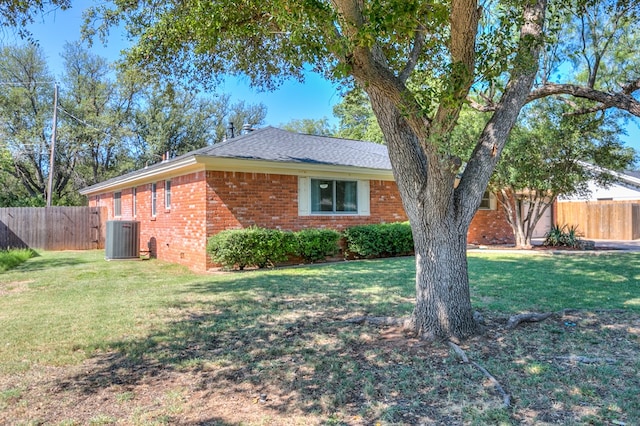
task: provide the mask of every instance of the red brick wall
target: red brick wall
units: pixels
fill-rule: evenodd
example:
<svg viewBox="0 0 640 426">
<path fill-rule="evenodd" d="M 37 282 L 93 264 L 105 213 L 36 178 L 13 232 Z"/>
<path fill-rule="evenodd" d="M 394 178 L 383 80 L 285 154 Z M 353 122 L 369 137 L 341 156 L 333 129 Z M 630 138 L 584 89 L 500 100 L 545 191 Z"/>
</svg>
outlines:
<svg viewBox="0 0 640 426">
<path fill-rule="evenodd" d="M 137 215 L 133 217 L 132 188 L 122 190 L 122 216 L 116 219 L 141 221 L 141 250 L 147 250 L 150 243 L 156 258 L 184 265 L 196 271 L 204 271 L 212 265 L 206 254 L 206 241 L 208 237 L 224 229 L 237 229 L 255 225 L 261 227 L 295 231 L 307 228 L 327 228 L 342 230 L 352 225 L 403 221 L 407 220 L 395 182 L 376 180 L 370 181 L 370 216 L 347 215 L 313 216 L 298 216 L 298 176 L 259 173 L 202 171 L 171 179 L 171 208 L 166 210 L 164 204 L 165 190 L 164 181 L 157 181 L 157 214 L 153 218 L 151 214 L 151 184 L 137 186 Z M 468 236 L 469 244 L 491 244 L 513 242 L 513 237 L 501 210 L 480 210 L 472 222 Z M 95 196 L 90 197 L 90 206 L 100 205 L 107 207 L 108 217 L 104 220 L 113 220 L 113 192 L 99 194 L 99 203 Z"/>
<path fill-rule="evenodd" d="M 506 220 L 503 210 L 499 207 L 495 210 L 478 210 L 470 225 L 467 237 L 469 244 L 489 245 L 502 244 L 510 244 L 514 243 L 514 238 L 512 229 Z"/>
<path fill-rule="evenodd" d="M 294 176 L 254 173 L 208 171 L 207 176 L 208 227 L 207 234 L 212 235 L 223 229 L 243 228 L 255 225 L 261 227 L 293 231 L 309 228 L 330 228 L 338 230 L 358 224 L 407 221 L 395 183 L 387 181 L 370 181 L 370 206 L 371 214 L 367 216 L 346 215 L 312 216 L 298 216 L 298 177 Z"/>
<path fill-rule="evenodd" d="M 100 194 L 100 205 L 106 206 L 108 210 L 107 220 L 119 219 L 140 221 L 140 250 L 145 251 L 151 248 L 153 255 L 159 259 L 184 265 L 196 271 L 205 271 L 207 262 L 206 247 L 206 226 L 205 219 L 206 197 L 205 172 L 199 172 L 171 179 L 171 208 L 165 209 L 165 180 L 156 181 L 157 206 L 156 217 L 151 215 L 151 184 L 142 185 L 137 187 L 136 217 L 132 212 L 132 188 L 122 190 L 122 216 L 114 219 L 112 193 Z M 90 205 L 96 205 L 96 196 L 91 196 Z"/>
</svg>

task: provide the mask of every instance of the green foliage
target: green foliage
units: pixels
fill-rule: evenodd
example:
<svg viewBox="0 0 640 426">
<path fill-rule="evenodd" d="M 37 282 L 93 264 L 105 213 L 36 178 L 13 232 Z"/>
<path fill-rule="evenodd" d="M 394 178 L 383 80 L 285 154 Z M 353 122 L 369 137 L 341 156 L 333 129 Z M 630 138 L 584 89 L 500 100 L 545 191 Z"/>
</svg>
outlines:
<svg viewBox="0 0 640 426">
<path fill-rule="evenodd" d="M 33 250 L 27 249 L 12 249 L 10 250 L 0 250 L 0 272 L 4 272 L 14 268 L 21 264 L 25 262 L 29 259 L 37 255 Z"/>
<path fill-rule="evenodd" d="M 4 1 L 0 7 L 0 28 L 7 27 L 12 27 L 16 29 L 21 37 L 31 40 L 32 36 L 26 27 L 36 19 L 53 12 L 56 10 L 65 10 L 71 7 L 71 0 L 40 0 L 34 1 L 12 0 Z"/>
<path fill-rule="evenodd" d="M 11 187 L 2 190 L 14 189 L 18 191 L 15 198 L 38 197 L 46 192 L 48 177 L 50 146 L 50 133 L 53 108 L 52 101 L 54 91 L 53 78 L 48 70 L 44 54 L 41 48 L 31 45 L 20 47 L 2 47 L 0 54 L 0 81 L 9 83 L 0 90 L 0 124 L 1 143 L 3 151 L 0 165 L 3 175 L 11 175 L 23 188 Z M 54 179 L 54 187 L 59 185 L 69 176 L 61 158 Z M 11 157 L 9 161 L 5 157 L 8 153 Z M 7 177 L 1 180 L 12 180 Z"/>
<path fill-rule="evenodd" d="M 411 228 L 408 222 L 394 223 L 380 224 L 362 225 L 351 227 L 345 230 L 343 234 L 347 244 L 347 251 L 350 253 L 360 257 L 380 257 L 406 255 L 414 252 L 414 246 Z"/>
<path fill-rule="evenodd" d="M 565 102 L 546 100 L 531 105 L 523 111 L 520 121 L 513 130 L 489 185 L 495 192 L 502 191 L 508 195 L 503 198 L 502 206 L 515 232 L 517 243 L 528 246 L 532 232 L 543 213 L 542 208 L 526 210 L 527 206 L 548 206 L 561 196 L 588 195 L 590 180 L 605 186 L 614 181 L 614 176 L 600 169 L 621 170 L 629 168 L 634 162 L 634 150 L 625 147 L 618 138 L 622 132 L 614 115 L 599 113 L 572 115 Z M 517 209 L 524 213 L 519 217 L 513 214 Z M 524 236 L 525 241 L 518 241 L 518 235 Z"/>
<path fill-rule="evenodd" d="M 510 187 L 515 191 L 526 190 L 549 194 L 553 197 L 586 193 L 588 180 L 594 179 L 606 184 L 611 177 L 585 165 L 585 163 L 614 170 L 623 170 L 631 166 L 634 160 L 634 151 L 625 147 L 619 139 L 621 131 L 617 122 L 609 115 L 596 113 L 577 116 L 571 114 L 566 104 L 558 101 L 545 101 L 533 105 L 525 110 L 519 123 L 514 129 L 492 178 L 492 184 L 495 188 Z"/>
<path fill-rule="evenodd" d="M 581 246 L 581 240 L 578 235 L 577 226 L 572 225 L 572 226 L 565 225 L 561 226 L 556 223 L 547 234 L 543 245 L 547 246 L 558 247 L 562 246 L 576 248 Z"/>
<path fill-rule="evenodd" d="M 335 129 L 331 127 L 327 118 L 326 117 L 321 119 L 291 119 L 288 123 L 281 125 L 281 129 L 304 134 L 322 136 L 335 136 Z"/>
<path fill-rule="evenodd" d="M 220 264 L 226 269 L 237 268 L 241 270 L 248 266 L 253 266 L 261 268 L 274 266 L 279 263 L 286 262 L 290 256 L 300 256 L 307 262 L 315 262 L 337 253 L 339 249 L 338 242 L 340 235 L 337 231 L 325 229 L 311 229 L 299 231 L 294 233 L 285 231 L 252 227 L 247 229 L 229 230 L 222 231 L 208 239 L 207 251 L 214 262 Z"/>
<path fill-rule="evenodd" d="M 382 132 L 374 114 L 368 98 L 365 92 L 358 87 L 355 87 L 345 94 L 342 101 L 333 107 L 333 113 L 339 120 L 338 129 L 335 136 L 348 139 L 362 140 L 379 143 L 384 143 L 384 139 Z"/>
<path fill-rule="evenodd" d="M 241 270 L 248 266 L 255 266 L 260 268 L 271 267 L 287 260 L 290 254 L 295 252 L 296 240 L 293 233 L 255 227 L 243 229 L 222 231 L 208 239 L 207 250 L 214 262 L 221 264 L 224 268 L 231 269 L 236 267 Z"/>
<path fill-rule="evenodd" d="M 307 229 L 294 233 L 297 244 L 296 249 L 296 254 L 300 256 L 307 262 L 313 262 L 323 260 L 328 256 L 335 255 L 339 250 L 338 242 L 340 238 L 340 233 L 336 231 L 328 229 Z"/>
</svg>

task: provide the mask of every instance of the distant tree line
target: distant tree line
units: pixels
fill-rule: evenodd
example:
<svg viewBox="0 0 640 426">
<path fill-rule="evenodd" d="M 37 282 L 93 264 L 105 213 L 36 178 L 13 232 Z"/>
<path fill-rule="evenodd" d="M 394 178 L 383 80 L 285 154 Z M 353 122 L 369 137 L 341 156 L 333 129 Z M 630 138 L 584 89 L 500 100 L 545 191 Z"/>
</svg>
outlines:
<svg viewBox="0 0 640 426">
<path fill-rule="evenodd" d="M 2 47 L 0 57 L 0 190 L 0 206 L 42 206 L 46 204 L 53 125 L 54 85 L 58 84 L 57 125 L 52 191 L 52 205 L 76 205 L 85 203 L 78 189 L 161 160 L 166 153 L 173 157 L 224 139 L 231 122 L 239 129 L 243 124 L 262 125 L 266 116 L 266 107 L 261 104 L 232 103 L 228 95 L 196 93 L 155 81 L 139 70 L 117 69 L 105 59 L 92 53 L 80 43 L 67 43 L 63 50 L 64 69 L 61 75 L 55 75 L 50 71 L 42 50 L 35 44 Z"/>
</svg>

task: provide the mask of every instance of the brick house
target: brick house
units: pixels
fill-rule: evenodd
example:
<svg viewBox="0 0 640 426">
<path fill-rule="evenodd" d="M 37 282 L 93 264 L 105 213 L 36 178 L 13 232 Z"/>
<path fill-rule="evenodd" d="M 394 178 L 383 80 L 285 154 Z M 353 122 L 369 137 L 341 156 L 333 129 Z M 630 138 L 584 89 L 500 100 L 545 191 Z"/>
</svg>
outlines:
<svg viewBox="0 0 640 426">
<path fill-rule="evenodd" d="M 90 206 L 107 207 L 107 220 L 135 220 L 140 222 L 141 251 L 149 249 L 156 258 L 185 265 L 196 271 L 205 271 L 212 266 L 206 254 L 206 238 L 224 229 L 235 229 L 253 226 L 295 231 L 307 228 L 330 228 L 338 230 L 358 224 L 394 222 L 407 220 L 389 162 L 386 146 L 367 142 L 298 134 L 270 127 L 266 127 L 211 146 L 206 147 L 85 188 L 79 192 L 88 197 Z M 487 196 L 469 231 L 469 242 L 481 244 L 512 241 L 511 231 L 500 210 L 496 209 L 494 197 Z"/>
</svg>

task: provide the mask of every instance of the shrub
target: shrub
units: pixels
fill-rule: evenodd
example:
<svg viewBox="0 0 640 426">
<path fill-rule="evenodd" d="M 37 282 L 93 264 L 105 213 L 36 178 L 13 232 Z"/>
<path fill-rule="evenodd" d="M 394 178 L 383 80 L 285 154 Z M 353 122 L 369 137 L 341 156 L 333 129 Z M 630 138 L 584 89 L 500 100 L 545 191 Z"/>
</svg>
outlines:
<svg viewBox="0 0 640 426">
<path fill-rule="evenodd" d="M 556 223 L 547 234 L 544 242 L 543 243 L 544 246 L 550 246 L 554 247 L 563 246 L 576 248 L 581 247 L 581 241 L 578 235 L 577 226 L 569 226 L 565 225 L 561 226 Z"/>
<path fill-rule="evenodd" d="M 347 243 L 347 248 L 348 252 L 361 257 L 377 257 L 406 255 L 414 252 L 414 247 L 411 228 L 408 222 L 396 223 L 365 225 L 361 225 L 348 228 L 343 234 Z"/>
<path fill-rule="evenodd" d="M 338 242 L 340 238 L 340 234 L 336 231 L 328 229 L 308 229 L 294 233 L 297 244 L 296 254 L 303 258 L 307 262 L 313 262 L 323 260 L 328 256 L 335 255 L 339 250 Z"/>
<path fill-rule="evenodd" d="M 208 239 L 207 250 L 214 262 L 221 264 L 224 268 L 229 269 L 236 267 L 241 270 L 248 266 L 255 266 L 262 268 L 286 261 L 289 255 L 295 251 L 295 239 L 293 233 L 255 227 L 244 229 L 222 231 Z"/>
</svg>

